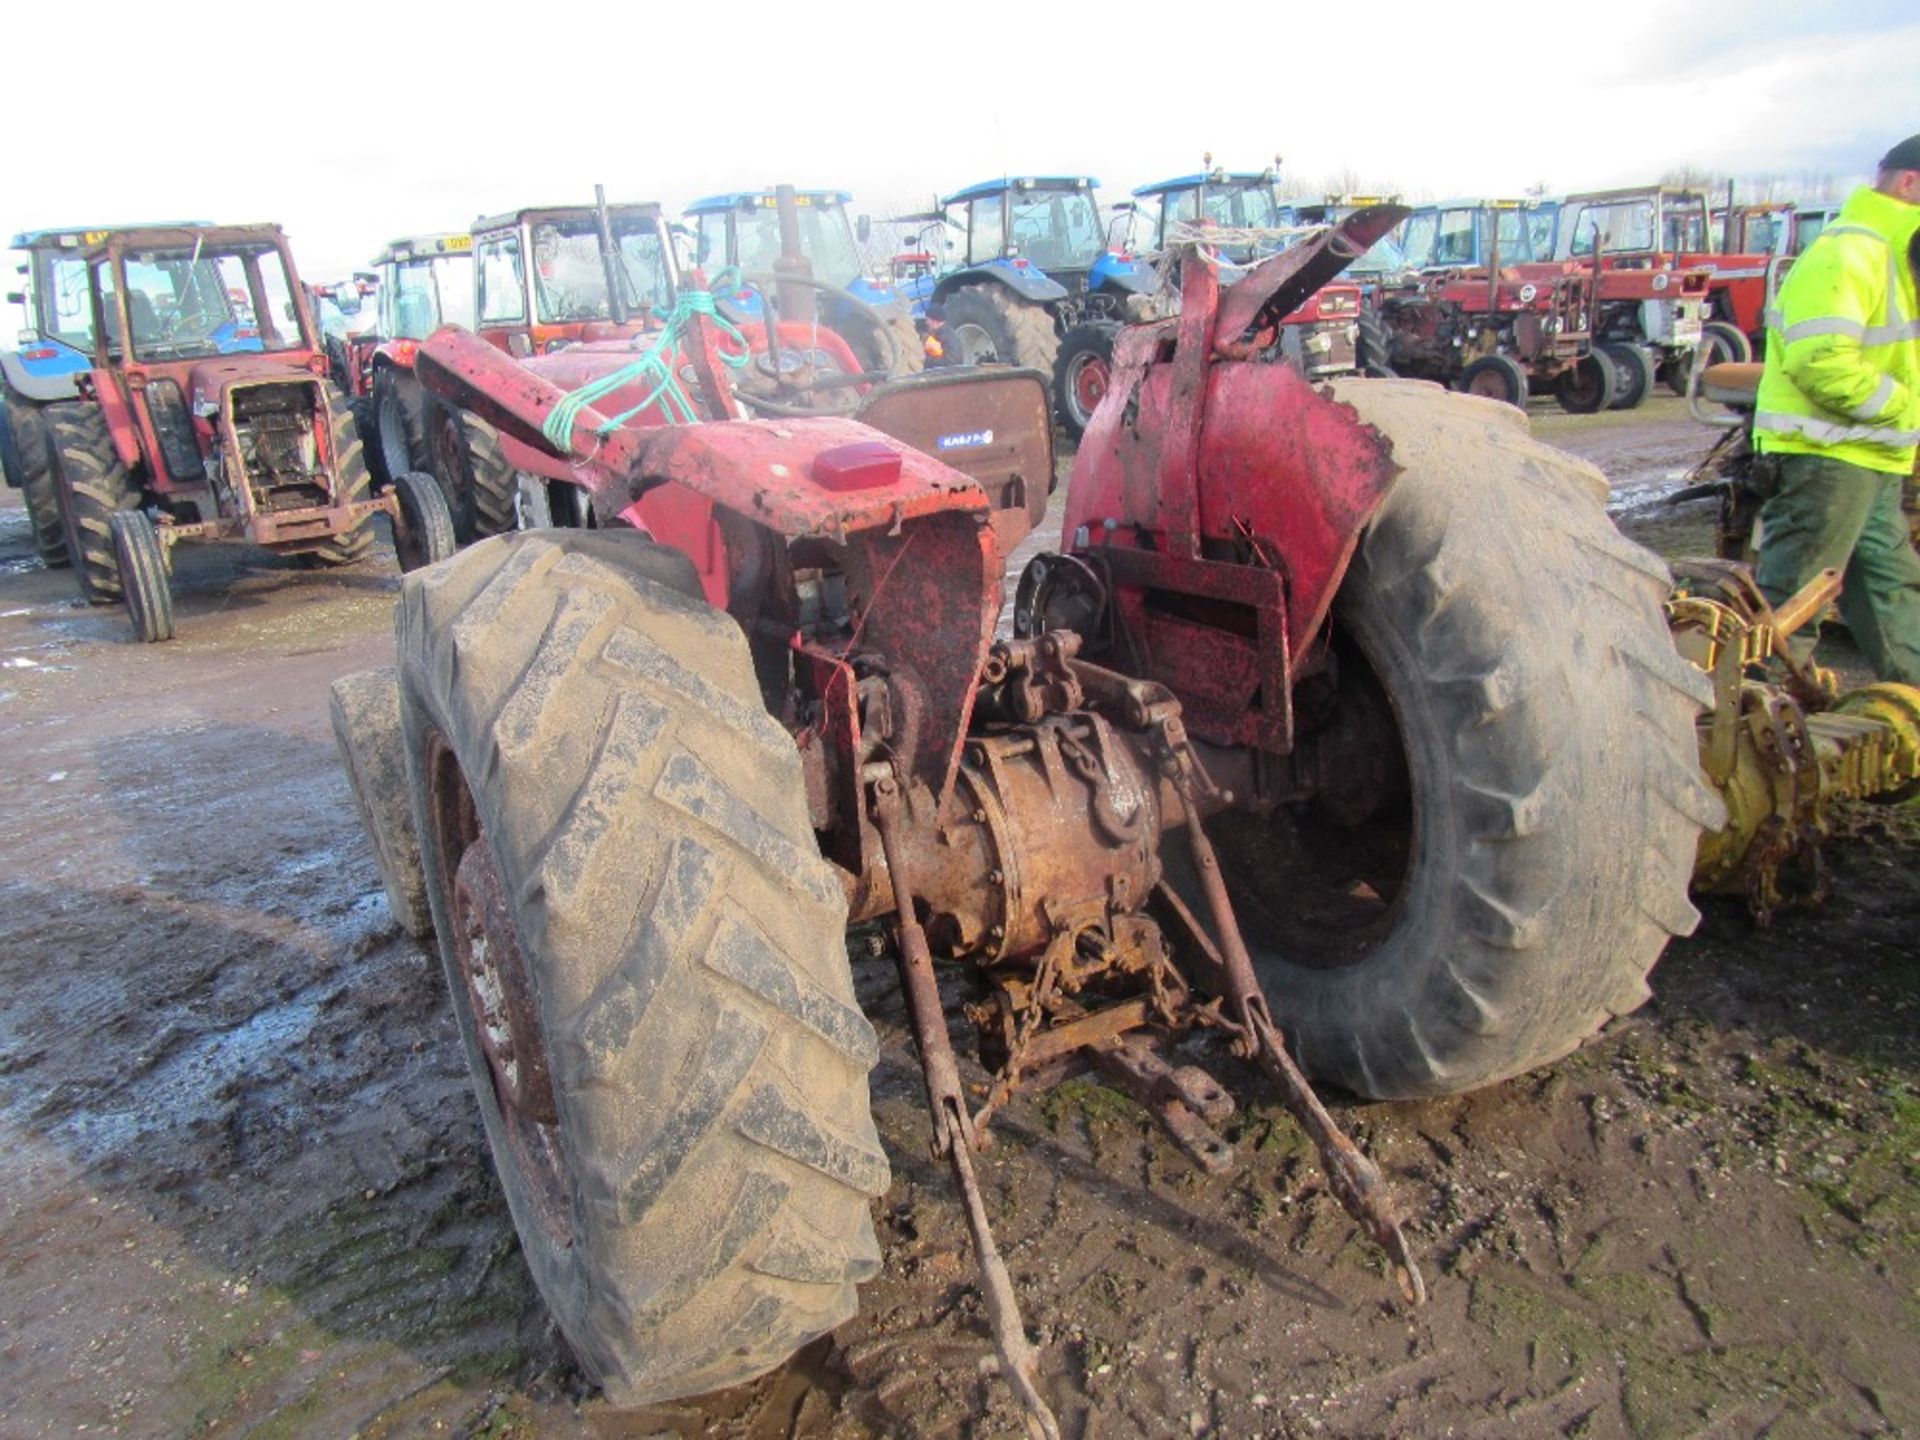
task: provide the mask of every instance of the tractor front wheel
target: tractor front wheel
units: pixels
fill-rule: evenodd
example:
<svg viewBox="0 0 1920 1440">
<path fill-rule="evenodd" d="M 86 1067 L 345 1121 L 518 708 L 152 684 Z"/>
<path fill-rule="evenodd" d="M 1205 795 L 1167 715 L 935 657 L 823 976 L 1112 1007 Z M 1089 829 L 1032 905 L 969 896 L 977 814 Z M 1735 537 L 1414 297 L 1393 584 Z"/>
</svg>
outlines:
<svg viewBox="0 0 1920 1440">
<path fill-rule="evenodd" d="M 1084 433 L 1111 383 L 1113 347 L 1119 327 L 1109 323 L 1096 322 L 1075 327 L 1062 341 L 1058 357 L 1055 389 L 1056 410 L 1068 435 L 1076 440 Z"/>
<path fill-rule="evenodd" d="M 1693 717 L 1710 696 L 1706 678 L 1675 651 L 1662 614 L 1670 580 L 1660 560 L 1620 536 L 1603 509 L 1607 483 L 1591 465 L 1537 442 L 1520 427 L 1489 427 L 1473 408 L 1428 386 L 1336 381 L 1336 395 L 1393 440 L 1403 471 L 1368 528 L 1335 601 L 1333 624 L 1338 681 L 1321 712 L 1336 719 L 1303 737 L 1303 756 L 1323 776 L 1321 798 L 1264 822 L 1236 813 L 1220 816 L 1220 854 L 1274 1010 L 1310 1070 L 1361 1095 L 1386 1099 L 1463 1092 L 1556 1060 L 1647 997 L 1646 976 L 1670 936 L 1690 932 L 1698 917 L 1687 897 L 1698 833 L 1723 817 L 1699 773 Z"/>
<path fill-rule="evenodd" d="M 173 638 L 174 624 L 166 557 L 151 520 L 142 510 L 127 510 L 114 513 L 110 519 L 110 532 L 123 588 L 123 597 L 135 635 L 145 643 L 161 642 Z"/>
<path fill-rule="evenodd" d="M 1573 414 L 1596 414 L 1609 409 L 1614 401 L 1617 387 L 1614 367 L 1610 359 L 1601 350 L 1591 350 L 1557 376 L 1554 386 L 1554 396 L 1565 412 Z"/>
<path fill-rule="evenodd" d="M 517 475 L 505 457 L 497 430 L 486 421 L 437 397 L 429 397 L 426 408 L 428 435 L 433 457 L 433 474 L 442 487 L 453 517 L 456 535 L 461 544 L 513 531 L 516 527 L 515 503 L 518 491 Z"/>
<path fill-rule="evenodd" d="M 394 529 L 394 546 L 399 567 L 404 574 L 449 558 L 457 548 L 452 517 L 440 487 L 431 475 L 416 470 L 400 473 L 394 482 L 395 497 L 400 510 L 399 523 Z"/>
<path fill-rule="evenodd" d="M 1703 366 L 1721 363 L 1750 363 L 1754 358 L 1753 346 L 1747 335 L 1735 325 L 1724 321 L 1708 321 L 1702 328 L 1701 346 L 1707 352 L 1699 358 Z"/>
<path fill-rule="evenodd" d="M 330 720 L 347 778 L 393 918 L 411 936 L 423 940 L 433 931 L 406 773 L 396 670 L 388 668 L 353 674 L 335 681 L 330 689 Z"/>
<path fill-rule="evenodd" d="M 371 393 L 372 429 L 368 463 L 379 483 L 390 484 L 401 474 L 431 467 L 432 452 L 426 438 L 421 386 L 412 372 L 387 363 L 376 370 Z"/>
<path fill-rule="evenodd" d="M 1528 373 L 1514 360 L 1505 354 L 1495 353 L 1477 359 L 1466 366 L 1457 379 L 1456 388 L 1462 392 L 1491 399 L 1525 410 L 1529 396 Z"/>
<path fill-rule="evenodd" d="M 358 504 L 372 497 L 372 476 L 367 464 L 364 443 L 348 397 L 336 387 L 328 387 L 331 412 L 330 445 L 334 499 L 336 504 Z M 309 565 L 331 568 L 355 563 L 366 555 L 374 543 L 373 515 L 368 515 L 351 528 L 336 534 L 305 555 Z"/>
<path fill-rule="evenodd" d="M 1655 367 L 1651 355 L 1640 346 L 1622 342 L 1602 344 L 1599 348 L 1614 368 L 1615 393 L 1610 409 L 1629 410 L 1639 408 L 1653 388 Z"/>
<path fill-rule="evenodd" d="M 845 894 L 815 845 L 796 745 L 765 709 L 747 641 L 735 621 L 704 603 L 688 560 L 630 531 L 547 531 L 493 538 L 404 583 L 398 623 L 402 723 L 430 910 L 491 1149 L 529 1267 L 563 1335 L 615 1404 L 657 1402 L 737 1384 L 771 1368 L 854 1312 L 857 1286 L 880 1266 L 869 1204 L 890 1176 L 871 1118 L 867 1074 L 878 1058 L 876 1036 L 855 1002 L 844 942 Z"/>
<path fill-rule="evenodd" d="M 116 450 L 106 418 L 99 406 L 85 400 L 50 404 L 43 413 L 48 427 L 49 451 L 59 493 L 58 507 L 63 525 L 66 551 L 82 596 L 93 605 L 114 605 L 122 599 L 122 583 L 111 526 L 114 514 L 138 508 L 141 498 L 139 488 Z"/>
</svg>

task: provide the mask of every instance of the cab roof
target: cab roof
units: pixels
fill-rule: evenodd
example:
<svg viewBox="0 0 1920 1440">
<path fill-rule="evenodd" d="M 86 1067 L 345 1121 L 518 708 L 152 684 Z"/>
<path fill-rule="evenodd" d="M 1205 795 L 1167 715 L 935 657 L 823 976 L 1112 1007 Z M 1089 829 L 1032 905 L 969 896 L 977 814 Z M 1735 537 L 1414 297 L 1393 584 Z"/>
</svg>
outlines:
<svg viewBox="0 0 1920 1440">
<path fill-rule="evenodd" d="M 470 233 L 502 229 L 539 219 L 592 217 L 598 208 L 589 203 L 567 205 L 526 207 L 476 219 L 470 227 Z M 609 202 L 606 208 L 609 214 L 638 214 L 651 218 L 663 218 L 663 209 L 657 202 Z"/>
<path fill-rule="evenodd" d="M 463 231 L 405 236 L 391 239 L 371 263 L 376 266 L 432 256 L 470 252 L 471 236 Z"/>
<path fill-rule="evenodd" d="M 704 197 L 689 204 L 684 211 L 688 214 L 720 213 L 731 210 L 770 207 L 775 203 L 775 190 L 769 189 L 725 192 Z M 853 197 L 849 191 L 829 189 L 795 189 L 796 202 L 802 205 L 850 204 Z"/>
<path fill-rule="evenodd" d="M 61 227 L 23 232 L 14 235 L 9 243 L 10 248 L 26 250 L 41 248 L 83 248 L 98 243 L 109 233 L 148 229 L 178 230 L 211 226 L 213 222 L 197 220 L 182 220 L 111 225 Z"/>
<path fill-rule="evenodd" d="M 1135 187 L 1130 193 L 1137 197 L 1160 195 L 1172 191 L 1182 191 L 1197 188 L 1203 185 L 1226 186 L 1249 186 L 1259 184 L 1272 184 L 1278 179 L 1277 172 L 1271 170 L 1262 172 L 1228 172 L 1221 169 L 1208 172 L 1199 172 Z"/>
<path fill-rule="evenodd" d="M 976 183 L 947 196 L 939 202 L 944 207 L 978 198 L 982 198 L 1010 191 L 1092 190 L 1098 188 L 1099 180 L 1090 176 L 1023 176 L 1019 177 L 1005 177 Z"/>
</svg>

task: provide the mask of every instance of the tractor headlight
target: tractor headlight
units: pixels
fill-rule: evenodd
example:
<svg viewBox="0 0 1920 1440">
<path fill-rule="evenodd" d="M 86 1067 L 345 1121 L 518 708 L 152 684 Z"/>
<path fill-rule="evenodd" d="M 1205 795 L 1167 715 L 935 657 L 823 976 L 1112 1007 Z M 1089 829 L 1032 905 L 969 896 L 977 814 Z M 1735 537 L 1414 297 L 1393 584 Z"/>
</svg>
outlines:
<svg viewBox="0 0 1920 1440">
<path fill-rule="evenodd" d="M 1666 290 L 1670 282 L 1670 276 L 1665 272 L 1657 272 L 1652 278 L 1652 288 L 1657 292 Z"/>
</svg>

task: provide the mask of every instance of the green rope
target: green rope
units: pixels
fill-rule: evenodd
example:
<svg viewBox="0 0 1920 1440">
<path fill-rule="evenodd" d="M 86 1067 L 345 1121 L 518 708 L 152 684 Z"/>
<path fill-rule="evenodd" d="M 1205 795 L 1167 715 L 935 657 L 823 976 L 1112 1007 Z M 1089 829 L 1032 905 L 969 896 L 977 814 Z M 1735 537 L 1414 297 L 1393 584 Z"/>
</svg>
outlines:
<svg viewBox="0 0 1920 1440">
<path fill-rule="evenodd" d="M 652 389 L 637 405 L 604 421 L 595 433 L 605 435 L 658 403 L 675 423 L 698 423 L 699 417 L 678 376 L 680 341 L 696 315 L 712 320 L 726 344 L 719 348 L 720 359 L 731 368 L 740 369 L 750 360 L 750 345 L 740 328 L 718 311 L 715 295 L 731 296 L 742 290 L 740 274 L 733 266 L 718 271 L 708 289 L 682 288 L 670 309 L 654 306 L 652 315 L 665 322 L 663 330 L 636 360 L 565 395 L 543 423 L 543 434 L 562 450 L 568 448 L 579 413 L 603 397 L 631 384 L 652 382 Z M 633 344 L 638 347 L 643 337 L 635 336 Z"/>
</svg>

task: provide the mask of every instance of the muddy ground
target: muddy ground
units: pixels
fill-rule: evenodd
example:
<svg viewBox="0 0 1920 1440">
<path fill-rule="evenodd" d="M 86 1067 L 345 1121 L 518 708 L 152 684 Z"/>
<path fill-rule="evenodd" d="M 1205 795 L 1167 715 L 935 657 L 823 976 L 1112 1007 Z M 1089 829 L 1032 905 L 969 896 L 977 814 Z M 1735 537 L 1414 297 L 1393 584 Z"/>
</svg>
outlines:
<svg viewBox="0 0 1920 1440">
<path fill-rule="evenodd" d="M 987 1342 L 959 1216 L 927 1154 L 918 1080 L 888 971 L 859 976 L 885 1047 L 873 1094 L 897 1179 L 876 1210 L 887 1260 L 857 1319 L 760 1384 L 684 1406 L 615 1414 L 581 1381 L 535 1297 L 490 1169 L 435 962 L 392 926 L 334 760 L 323 700 L 331 678 L 387 658 L 395 580 L 385 559 L 325 575 L 234 552 L 183 552 L 177 642 L 137 646 L 119 614 L 76 606 L 67 576 L 37 569 L 18 507 L 0 510 L 0 1436 L 806 1436 L 1016 1436 L 1007 1395 L 980 1378 Z M 1432 1302 L 1406 1312 L 1258 1078 L 1224 1058 L 1217 1069 L 1250 1102 L 1232 1129 L 1241 1168 L 1216 1180 L 1196 1175 L 1129 1101 L 1084 1081 L 1013 1108 L 982 1174 L 1069 1436 L 1844 1436 L 1920 1430 L 1920 1102 L 1915 1093 L 1920 992 L 1920 823 L 1884 812 L 1847 817 L 1854 837 L 1832 849 L 1833 901 L 1756 931 L 1738 902 L 1708 902 L 1699 935 L 1672 947 L 1654 975 L 1654 1002 L 1567 1061 L 1476 1096 L 1421 1104 L 1335 1107 L 1390 1174 L 1427 1267 Z M 1638 413 L 1579 422 L 1536 409 L 1540 432 L 1608 469 L 1627 524 L 1671 547 L 1704 544 L 1707 518 L 1645 511 L 1709 439 L 1663 396 Z"/>
</svg>

